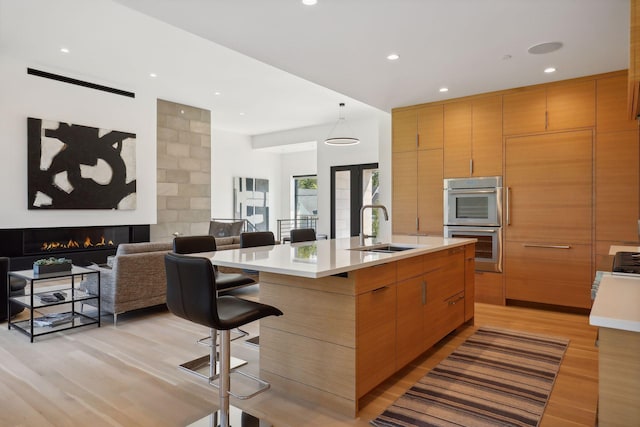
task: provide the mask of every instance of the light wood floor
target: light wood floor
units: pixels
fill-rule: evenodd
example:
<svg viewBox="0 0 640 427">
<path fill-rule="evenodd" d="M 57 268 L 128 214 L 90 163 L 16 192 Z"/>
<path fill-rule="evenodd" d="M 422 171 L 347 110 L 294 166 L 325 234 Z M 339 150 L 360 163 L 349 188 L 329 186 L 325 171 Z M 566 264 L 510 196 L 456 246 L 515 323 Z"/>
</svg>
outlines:
<svg viewBox="0 0 640 427">
<path fill-rule="evenodd" d="M 106 316 L 101 328 L 92 327 L 41 337 L 32 345 L 25 336 L 14 330 L 8 331 L 5 323 L 0 324 L 0 426 L 181 426 L 190 424 L 216 409 L 217 392 L 204 381 L 177 368 L 179 364 L 205 354 L 208 349 L 195 344 L 195 340 L 208 334 L 206 329 L 177 318 L 161 308 L 122 315 L 116 328 Z M 504 307 L 476 304 L 475 324 L 462 327 L 360 401 L 360 418 L 353 420 L 337 417 L 310 404 L 303 404 L 285 399 L 272 389 L 249 401 L 238 401 L 232 398 L 232 403 L 268 420 L 276 426 L 365 426 L 414 383 L 459 345 L 482 324 L 569 338 L 571 342 L 542 422 L 542 426 L 594 426 L 597 402 L 598 354 L 595 345 L 596 329 L 589 326 L 587 316 L 513 307 Z M 232 355 L 252 361 L 249 371 L 257 372 L 258 349 L 237 341 L 232 344 Z M 244 294 L 250 298 L 255 296 L 256 290 L 248 287 Z M 257 332 L 257 324 L 245 328 L 254 336 Z M 232 384 L 241 384 L 232 377 Z"/>
</svg>

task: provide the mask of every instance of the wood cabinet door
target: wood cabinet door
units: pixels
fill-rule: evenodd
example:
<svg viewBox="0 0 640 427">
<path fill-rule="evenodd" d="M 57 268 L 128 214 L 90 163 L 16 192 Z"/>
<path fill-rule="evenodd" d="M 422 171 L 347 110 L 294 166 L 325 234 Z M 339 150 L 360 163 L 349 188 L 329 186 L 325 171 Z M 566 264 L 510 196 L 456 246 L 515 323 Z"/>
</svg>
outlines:
<svg viewBox="0 0 640 427">
<path fill-rule="evenodd" d="M 596 240 L 631 241 L 638 241 L 638 227 L 637 222 L 640 217 L 639 206 L 639 185 L 640 175 L 638 159 L 640 159 L 638 130 L 598 133 L 596 137 L 596 165 L 595 170 L 596 196 Z"/>
<path fill-rule="evenodd" d="M 470 101 L 462 101 L 444 105 L 444 178 L 465 177 L 470 176 L 471 172 L 470 162 L 471 158 L 471 127 L 472 110 Z"/>
<path fill-rule="evenodd" d="M 464 309 L 465 261 L 464 248 L 460 248 L 439 261 L 443 264 L 438 268 L 425 273 L 424 278 L 426 290 L 426 302 L 424 316 L 424 324 L 425 348 L 429 348 L 458 326 L 464 322 Z M 455 316 L 451 317 L 454 312 Z"/>
<path fill-rule="evenodd" d="M 505 184 L 508 203 L 505 203 L 507 222 L 505 229 L 505 240 L 564 244 L 571 243 L 591 243 L 592 223 L 592 131 L 575 131 L 549 134 L 507 138 L 505 146 Z"/>
<path fill-rule="evenodd" d="M 416 150 L 417 128 L 417 110 L 413 109 L 408 110 L 394 111 L 392 113 L 392 153 L 401 152 L 414 151 Z"/>
<path fill-rule="evenodd" d="M 441 149 L 443 146 L 443 105 L 433 105 L 429 106 L 421 107 L 417 112 L 418 150 Z"/>
<path fill-rule="evenodd" d="M 582 308 L 591 308 L 591 296 L 590 292 L 592 280 L 591 257 L 591 245 L 560 245 L 556 247 L 533 246 L 520 242 L 511 242 L 507 241 L 505 245 L 505 295 L 507 299 L 511 299 Z"/>
<path fill-rule="evenodd" d="M 546 92 L 544 88 L 524 90 L 520 92 L 503 96 L 503 135 L 515 135 L 545 131 L 546 96 Z"/>
<path fill-rule="evenodd" d="M 393 190 L 392 197 L 392 229 L 394 234 L 411 234 L 417 232 L 417 193 L 418 183 L 416 150 L 408 152 L 401 152 L 393 153 L 392 158 L 392 186 Z"/>
<path fill-rule="evenodd" d="M 417 151 L 418 173 L 418 198 L 417 202 L 418 218 L 418 233 L 425 234 L 443 236 L 443 149 Z"/>
<path fill-rule="evenodd" d="M 598 133 L 602 132 L 628 130 L 636 130 L 638 126 L 637 120 L 633 120 L 629 118 L 627 108 L 627 76 L 623 74 L 618 76 L 607 78 L 598 79 L 596 82 L 597 91 L 596 118 L 597 116 L 596 128 Z"/>
<path fill-rule="evenodd" d="M 504 274 L 500 273 L 478 271 L 475 274 L 475 302 L 485 303 L 499 305 L 505 305 L 504 288 L 503 280 Z"/>
<path fill-rule="evenodd" d="M 423 319 L 425 308 L 426 291 L 423 277 L 420 275 L 397 283 L 397 321 L 396 352 L 397 356 L 396 363 L 396 369 L 400 369 L 410 362 L 426 350 L 424 339 Z"/>
<path fill-rule="evenodd" d="M 396 285 L 393 283 L 357 296 L 357 366 L 356 383 L 357 397 L 361 397 L 395 372 L 396 355 L 395 350 L 396 343 L 395 339 L 396 329 Z"/>
<path fill-rule="evenodd" d="M 474 100 L 472 104 L 472 143 L 471 147 L 472 169 L 472 176 L 502 176 L 503 150 L 502 127 L 502 96 L 492 96 Z"/>
<path fill-rule="evenodd" d="M 591 127 L 595 125 L 596 96 L 595 85 L 595 80 L 582 82 L 553 85 L 547 86 L 547 123 L 546 130 L 550 131 Z"/>
</svg>

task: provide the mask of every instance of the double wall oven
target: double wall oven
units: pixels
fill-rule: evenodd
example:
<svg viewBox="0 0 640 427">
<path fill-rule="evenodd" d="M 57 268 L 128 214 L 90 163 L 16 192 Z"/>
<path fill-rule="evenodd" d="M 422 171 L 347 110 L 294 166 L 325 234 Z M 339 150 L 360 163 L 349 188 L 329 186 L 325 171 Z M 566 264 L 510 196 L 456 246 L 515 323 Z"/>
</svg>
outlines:
<svg viewBox="0 0 640 427">
<path fill-rule="evenodd" d="M 494 177 L 444 179 L 444 237 L 477 238 L 475 253 L 476 269 L 481 271 L 502 272 L 502 176 Z"/>
</svg>

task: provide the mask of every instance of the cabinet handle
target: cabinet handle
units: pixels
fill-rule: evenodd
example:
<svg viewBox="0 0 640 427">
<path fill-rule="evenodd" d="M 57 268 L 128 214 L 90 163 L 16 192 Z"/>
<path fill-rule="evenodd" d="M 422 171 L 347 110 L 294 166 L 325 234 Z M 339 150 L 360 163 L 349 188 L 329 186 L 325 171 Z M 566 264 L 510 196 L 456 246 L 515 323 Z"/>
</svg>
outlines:
<svg viewBox="0 0 640 427">
<path fill-rule="evenodd" d="M 549 129 L 548 128 L 548 111 L 545 111 L 545 130 Z"/>
<path fill-rule="evenodd" d="M 416 217 L 416 231 L 419 231 L 420 229 L 420 224 L 419 217 Z"/>
<path fill-rule="evenodd" d="M 454 300 L 448 302 L 448 305 L 454 305 L 458 303 L 460 301 L 464 299 L 464 295 L 461 295 L 461 296 Z"/>
<path fill-rule="evenodd" d="M 469 167 L 470 175 L 473 175 L 473 159 L 470 159 L 469 162 Z"/>
<path fill-rule="evenodd" d="M 416 148 L 419 148 L 419 133 L 417 133 L 416 136 Z"/>
<path fill-rule="evenodd" d="M 426 286 L 427 284 L 425 280 L 423 280 L 421 284 L 422 296 L 422 305 L 425 305 L 426 303 Z"/>
<path fill-rule="evenodd" d="M 389 286 L 383 286 L 379 288 L 377 288 L 371 291 L 372 294 L 380 292 L 385 290 L 389 288 Z"/>
<path fill-rule="evenodd" d="M 553 249 L 571 249 L 571 245 L 552 245 L 536 244 L 532 244 L 526 243 L 522 245 L 525 247 L 546 248 Z"/>
<path fill-rule="evenodd" d="M 506 221 L 507 225 L 511 225 L 510 214 L 510 197 L 511 189 L 512 188 L 508 187 L 506 189 Z"/>
</svg>

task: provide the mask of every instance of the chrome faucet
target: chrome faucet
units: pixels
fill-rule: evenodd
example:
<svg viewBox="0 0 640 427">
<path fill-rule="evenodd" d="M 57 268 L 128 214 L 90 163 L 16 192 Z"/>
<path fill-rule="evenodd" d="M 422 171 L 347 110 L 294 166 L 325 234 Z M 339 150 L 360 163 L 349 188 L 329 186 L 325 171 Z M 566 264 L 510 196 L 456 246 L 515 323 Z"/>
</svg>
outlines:
<svg viewBox="0 0 640 427">
<path fill-rule="evenodd" d="M 360 227 L 359 240 L 360 246 L 364 246 L 364 239 L 370 237 L 376 237 L 374 236 L 365 235 L 363 231 L 364 213 L 365 209 L 370 208 L 372 209 L 377 208 L 382 209 L 384 213 L 385 218 L 388 222 L 388 213 L 386 207 L 383 205 L 363 205 L 360 210 Z"/>
</svg>

